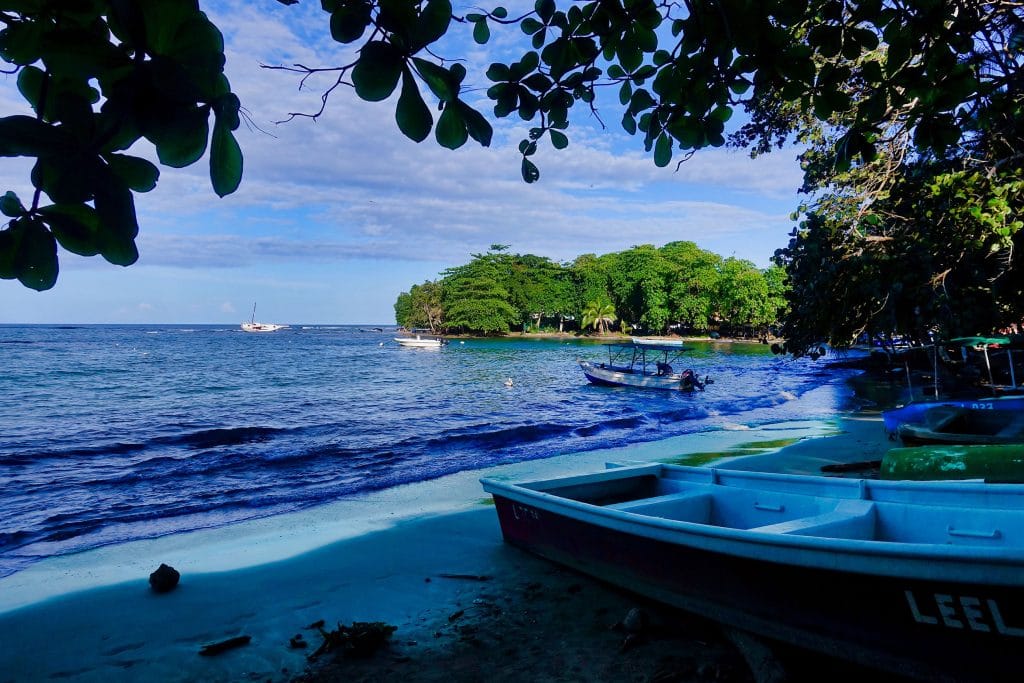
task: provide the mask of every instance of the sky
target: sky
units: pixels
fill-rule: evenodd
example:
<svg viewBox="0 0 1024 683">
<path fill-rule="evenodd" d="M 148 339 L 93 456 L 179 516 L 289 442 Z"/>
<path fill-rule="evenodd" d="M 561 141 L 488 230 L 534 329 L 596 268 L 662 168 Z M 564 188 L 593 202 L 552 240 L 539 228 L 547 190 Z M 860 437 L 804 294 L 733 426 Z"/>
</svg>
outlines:
<svg viewBox="0 0 1024 683">
<path fill-rule="evenodd" d="M 280 123 L 291 112 L 316 112 L 329 78 L 311 79 L 301 87 L 297 74 L 264 68 L 260 65 L 336 66 L 351 59 L 350 48 L 330 40 L 327 15 L 314 0 L 287 7 L 273 0 L 201 0 L 201 6 L 226 37 L 227 75 L 249 119 L 235 134 L 246 157 L 242 185 L 236 193 L 219 199 L 210 187 L 207 157 L 187 169 L 162 168 L 157 189 L 135 197 L 140 226 L 138 263 L 126 268 L 60 251 L 60 276 L 54 289 L 39 294 L 12 280 L 0 280 L 0 323 L 235 324 L 250 318 L 286 324 L 394 324 L 393 306 L 398 294 L 498 244 L 565 262 L 585 253 L 603 254 L 635 246 L 688 240 L 709 251 L 767 266 L 774 251 L 787 243 L 802 176 L 792 148 L 751 160 L 743 150 L 706 149 L 677 167 L 657 168 L 639 138 L 622 131 L 618 101 L 598 102 L 602 122 L 581 112 L 569 128 L 570 146 L 558 152 L 545 142 L 534 158 L 542 173 L 540 181 L 529 186 L 521 180 L 518 144 L 529 127 L 517 118 L 496 120 L 484 92 L 490 83 L 482 75 L 492 61 L 521 56 L 529 41 L 515 26 L 495 31 L 486 47 L 472 43 L 469 26 L 454 25 L 440 53 L 465 58 L 474 90 L 464 97 L 490 118 L 496 134 L 489 149 L 470 142 L 457 151 L 443 149 L 430 138 L 418 144 L 403 137 L 394 122 L 394 100 L 365 104 L 346 88 L 335 90 L 322 117 Z M 0 190 L 31 198 L 27 163 L 20 159 L 1 159 Z M 0 76 L 0 112 L 29 113 L 15 86 L 15 75 Z M 130 152 L 156 160 L 151 148 L 143 141 Z M 513 16 L 523 0 L 503 3 Z M 470 6 L 454 0 L 455 13 L 464 14 Z"/>
</svg>

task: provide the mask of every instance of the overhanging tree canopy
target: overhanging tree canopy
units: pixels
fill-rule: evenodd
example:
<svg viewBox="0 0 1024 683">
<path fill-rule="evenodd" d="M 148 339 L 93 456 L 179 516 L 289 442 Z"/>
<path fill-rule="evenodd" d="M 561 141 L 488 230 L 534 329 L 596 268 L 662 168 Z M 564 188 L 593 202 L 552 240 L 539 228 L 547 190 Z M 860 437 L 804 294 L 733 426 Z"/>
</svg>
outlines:
<svg viewBox="0 0 1024 683">
<path fill-rule="evenodd" d="M 850 211 L 828 214 L 843 240 L 871 216 L 887 231 L 886 214 L 864 210 L 897 192 L 912 163 L 952 163 L 935 176 L 939 185 L 952 173 L 981 181 L 947 184 L 949 213 L 973 220 L 1008 246 L 1022 225 L 1017 216 L 1020 174 L 1021 57 L 1024 46 L 1024 8 L 1009 0 L 612 0 L 585 2 L 540 0 L 518 16 L 499 6 L 454 16 L 450 0 L 321 0 L 327 32 L 356 55 L 351 62 L 331 67 L 338 79 L 323 99 L 340 87 L 369 102 L 392 99 L 397 127 L 408 137 L 456 149 L 470 140 L 490 145 L 492 125 L 469 101 L 468 91 L 485 87 L 496 117 L 516 116 L 532 124 L 519 146 L 523 179 L 534 183 L 541 174 L 534 161 L 542 143 L 561 150 L 569 145 L 572 110 L 595 111 L 598 89 L 614 88 L 622 110 L 596 113 L 639 136 L 659 167 L 699 149 L 731 142 L 763 152 L 797 134 L 811 146 L 805 159 L 808 191 L 845 186 Z M 132 193 L 151 190 L 158 174 L 149 162 L 122 153 L 142 136 L 154 143 L 162 164 L 177 168 L 197 161 L 210 144 L 211 180 L 219 195 L 233 191 L 241 175 L 241 155 L 231 133 L 238 125 L 238 103 L 224 78 L 222 37 L 193 0 L 9 0 L 0 4 L 0 55 L 17 73 L 27 112 L 0 119 L 0 155 L 35 158 L 31 201 L 6 194 L 0 207 L 13 220 L 0 234 L 0 275 L 41 290 L 52 286 L 57 276 L 57 247 L 127 265 L 135 260 L 136 223 Z M 462 26 L 481 44 L 500 28 L 519 33 L 526 44 L 518 57 L 471 75 L 457 58 L 434 49 L 449 32 Z M 872 163 L 888 180 L 865 190 L 840 174 Z M 750 121 L 731 133 L 726 126 L 739 109 Z M 842 249 L 856 257 L 857 249 L 846 240 Z"/>
</svg>

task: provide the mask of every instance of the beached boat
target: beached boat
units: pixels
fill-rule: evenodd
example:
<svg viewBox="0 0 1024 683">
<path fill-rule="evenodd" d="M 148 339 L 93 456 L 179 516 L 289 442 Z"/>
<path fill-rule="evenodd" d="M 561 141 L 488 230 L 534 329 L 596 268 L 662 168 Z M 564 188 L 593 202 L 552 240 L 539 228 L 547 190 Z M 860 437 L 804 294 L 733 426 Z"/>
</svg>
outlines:
<svg viewBox="0 0 1024 683">
<path fill-rule="evenodd" d="M 1024 411 L 1024 395 L 1007 395 L 1009 396 L 988 397 L 911 402 L 899 408 L 883 411 L 883 422 L 885 430 L 890 434 L 896 434 L 901 424 L 916 423 L 923 423 L 927 411 L 942 406 L 946 406 L 983 411 Z"/>
<path fill-rule="evenodd" d="M 607 363 L 595 363 L 579 360 L 579 365 L 589 381 L 595 384 L 609 386 L 624 386 L 655 389 L 685 391 L 704 390 L 706 384 L 713 383 L 707 377 L 703 380 L 690 368 L 677 373 L 671 364 L 679 362 L 685 352 L 693 350 L 680 344 L 632 343 L 606 343 L 609 359 Z"/>
<path fill-rule="evenodd" d="M 973 479 L 1002 483 L 1024 483 L 1024 443 L 1005 445 L 934 445 L 894 448 L 885 453 L 880 464 L 879 478 L 889 480 L 954 480 Z"/>
<path fill-rule="evenodd" d="M 412 337 L 397 337 L 393 339 L 400 345 L 404 347 L 421 348 L 440 348 L 448 343 L 446 339 L 433 337 L 423 337 L 418 334 Z"/>
<path fill-rule="evenodd" d="M 1024 664 L 1024 485 L 959 482 L 876 481 L 648 464 L 541 481 L 518 483 L 495 479 L 482 479 L 484 490 L 492 494 L 504 540 L 552 560 L 633 591 L 763 637 L 853 660 L 865 665 L 932 680 L 1005 680 L 1018 677 Z"/>
<path fill-rule="evenodd" d="M 1024 443 L 1024 410 L 999 408 L 984 409 L 943 405 L 932 408 L 923 413 L 923 423 L 907 423 L 899 425 L 898 434 L 903 443 L 909 446 L 925 444 L 1003 444 Z"/>
</svg>

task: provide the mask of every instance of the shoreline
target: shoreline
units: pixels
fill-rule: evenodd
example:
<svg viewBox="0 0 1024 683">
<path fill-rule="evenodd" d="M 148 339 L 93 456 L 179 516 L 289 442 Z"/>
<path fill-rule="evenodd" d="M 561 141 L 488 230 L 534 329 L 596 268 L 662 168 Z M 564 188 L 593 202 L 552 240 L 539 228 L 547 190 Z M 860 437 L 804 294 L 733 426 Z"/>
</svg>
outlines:
<svg viewBox="0 0 1024 683">
<path fill-rule="evenodd" d="M 287 680 L 304 670 L 307 655 L 320 644 L 320 635 L 303 627 L 322 619 L 331 624 L 382 620 L 398 627 L 389 650 L 361 664 L 365 679 L 442 680 L 429 662 L 448 661 L 470 679 L 487 672 L 472 667 L 499 666 L 528 679 L 542 671 L 515 667 L 547 666 L 552 657 L 584 662 L 571 652 L 593 646 L 608 654 L 607 671 L 591 680 L 621 680 L 640 673 L 628 650 L 618 653 L 624 636 L 609 629 L 637 599 L 527 555 L 502 543 L 493 509 L 476 482 L 483 475 L 524 479 L 549 477 L 601 468 L 609 460 L 630 461 L 709 459 L 722 467 L 814 472 L 823 462 L 864 461 L 866 452 L 886 447 L 879 417 L 866 413 L 839 413 L 833 419 L 728 428 L 621 447 L 591 451 L 449 475 L 440 479 L 377 491 L 310 510 L 225 527 L 153 539 L 45 560 L 0 581 L 0 631 L 9 634 L 0 667 L 12 681 L 64 676 L 76 679 L 236 680 L 254 674 L 262 680 Z M 154 595 L 145 580 L 161 561 L 182 571 L 181 586 L 167 595 Z M 251 644 L 217 657 L 198 657 L 199 646 L 239 635 L 251 635 Z M 702 660 L 699 649 L 691 653 L 695 668 L 705 665 L 736 673 L 735 653 L 720 640 L 713 640 L 726 658 Z M 500 638 L 518 638 L 552 649 L 551 656 L 513 646 L 501 647 Z M 508 610 L 530 601 L 532 617 L 515 627 Z M 493 577 L 485 583 L 440 577 L 445 574 Z M 289 648 L 289 639 L 302 633 L 310 648 Z M 713 642 L 704 628 L 700 642 Z M 566 633 L 564 646 L 555 636 Z"/>
</svg>

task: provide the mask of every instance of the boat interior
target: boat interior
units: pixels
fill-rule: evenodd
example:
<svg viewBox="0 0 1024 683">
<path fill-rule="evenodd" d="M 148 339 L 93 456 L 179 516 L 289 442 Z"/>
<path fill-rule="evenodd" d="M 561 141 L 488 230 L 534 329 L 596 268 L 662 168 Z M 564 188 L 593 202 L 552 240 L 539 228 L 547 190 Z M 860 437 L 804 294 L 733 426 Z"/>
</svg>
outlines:
<svg viewBox="0 0 1024 683">
<path fill-rule="evenodd" d="M 705 481 L 694 481 L 692 477 L 673 476 L 672 466 L 656 466 L 615 478 L 600 475 L 525 484 L 521 487 L 608 510 L 662 520 L 765 533 L 901 543 L 976 545 L 991 547 L 1024 545 L 1024 512 L 1021 508 L 1024 487 L 991 496 L 971 495 L 962 481 L 944 488 L 931 481 L 915 488 L 925 495 L 906 496 L 907 482 L 871 482 L 862 480 L 706 470 Z M 956 489 L 969 495 L 956 496 Z"/>
</svg>

